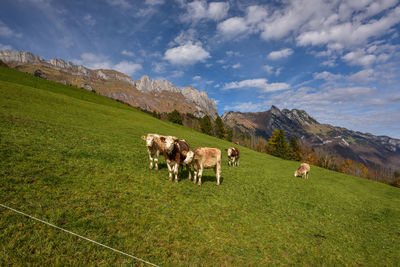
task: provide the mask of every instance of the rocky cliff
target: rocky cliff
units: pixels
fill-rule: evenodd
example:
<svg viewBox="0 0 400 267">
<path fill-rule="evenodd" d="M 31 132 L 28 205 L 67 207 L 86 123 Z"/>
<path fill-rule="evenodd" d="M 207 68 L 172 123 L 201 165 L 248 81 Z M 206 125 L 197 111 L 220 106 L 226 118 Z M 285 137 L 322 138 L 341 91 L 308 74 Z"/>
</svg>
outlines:
<svg viewBox="0 0 400 267">
<path fill-rule="evenodd" d="M 293 109 L 289 110 L 286 109 L 280 110 L 273 105 L 269 110 L 262 112 L 251 112 L 245 113 L 229 111 L 223 114 L 222 119 L 225 123 L 239 132 L 256 136 L 262 136 L 267 140 L 275 129 L 280 129 L 284 131 L 288 139 L 293 136 L 315 148 L 319 147 L 329 152 L 333 155 L 337 154 L 344 158 L 349 158 L 355 161 L 363 163 L 368 167 L 374 167 L 379 166 L 390 167 L 394 169 L 400 169 L 400 140 L 384 136 L 377 136 L 370 134 L 357 132 L 340 127 L 336 127 L 328 124 L 321 124 L 302 110 Z"/>
<path fill-rule="evenodd" d="M 170 81 L 155 80 L 151 80 L 148 76 L 144 76 L 139 80 L 135 82 L 132 78 L 124 74 L 114 70 L 93 70 L 80 65 L 80 66 L 75 65 L 71 62 L 67 62 L 61 59 L 51 59 L 47 62 L 44 58 L 35 55 L 29 52 L 4 50 L 0 52 L 0 60 L 9 66 L 32 74 L 39 77 L 83 88 L 87 90 L 93 90 L 100 94 L 148 111 L 169 112 L 176 109 L 182 113 L 190 113 L 200 118 L 207 114 L 214 120 L 218 114 L 218 110 L 213 99 L 208 98 L 207 94 L 190 87 L 186 87 L 182 90 L 174 86 Z"/>
</svg>

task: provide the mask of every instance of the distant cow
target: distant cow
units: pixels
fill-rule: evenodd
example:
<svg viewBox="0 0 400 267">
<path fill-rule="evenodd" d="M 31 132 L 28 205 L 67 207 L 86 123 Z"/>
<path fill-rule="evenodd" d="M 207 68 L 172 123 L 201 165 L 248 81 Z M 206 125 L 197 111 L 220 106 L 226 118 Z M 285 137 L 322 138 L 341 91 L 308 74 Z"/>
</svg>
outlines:
<svg viewBox="0 0 400 267">
<path fill-rule="evenodd" d="M 193 151 L 189 151 L 186 156 L 184 163 L 193 165 L 194 169 L 194 178 L 193 182 L 196 183 L 197 175 L 198 173 L 198 184 L 200 187 L 202 183 L 201 181 L 203 170 L 209 168 L 213 168 L 216 174 L 217 182 L 217 187 L 220 183 L 221 167 L 221 150 L 216 148 L 200 147 Z"/>
<path fill-rule="evenodd" d="M 188 143 L 184 140 L 180 140 L 173 136 L 166 136 L 164 137 L 160 137 L 160 140 L 164 143 L 164 147 L 163 154 L 167 163 L 169 174 L 169 178 L 172 182 L 172 173 L 176 174 L 175 175 L 175 182 L 178 182 L 178 175 L 179 171 L 178 168 L 182 171 L 182 164 L 186 157 L 186 155 L 190 148 Z M 190 164 L 186 165 L 189 175 L 189 179 L 191 179 L 191 175 Z"/>
<path fill-rule="evenodd" d="M 155 170 L 158 170 L 158 159 L 160 152 L 162 152 L 164 148 L 164 145 L 160 138 L 163 136 L 156 134 L 150 134 L 150 133 L 145 136 L 141 136 L 142 139 L 146 141 L 146 146 L 148 151 L 150 163 L 149 169 L 153 169 L 153 159 L 155 166 Z"/>
<path fill-rule="evenodd" d="M 310 170 L 310 165 L 306 163 L 302 163 L 298 169 L 298 170 L 295 171 L 294 176 L 296 177 L 301 175 L 303 178 L 308 179 L 308 174 Z"/>
<path fill-rule="evenodd" d="M 228 165 L 231 166 L 239 166 L 239 162 L 240 154 L 239 149 L 234 147 L 229 148 L 224 150 L 227 151 L 228 157 Z"/>
</svg>

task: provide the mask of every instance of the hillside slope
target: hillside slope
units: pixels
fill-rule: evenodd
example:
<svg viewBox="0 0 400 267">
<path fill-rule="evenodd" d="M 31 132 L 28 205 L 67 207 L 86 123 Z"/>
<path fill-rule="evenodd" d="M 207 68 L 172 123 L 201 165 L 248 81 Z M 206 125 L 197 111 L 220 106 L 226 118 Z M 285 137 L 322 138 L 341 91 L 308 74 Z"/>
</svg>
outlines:
<svg viewBox="0 0 400 267">
<path fill-rule="evenodd" d="M 310 116 L 305 111 L 296 109 L 290 110 L 285 109 L 281 110 L 272 105 L 271 109 L 263 112 L 248 112 L 244 113 L 231 111 L 223 114 L 222 118 L 224 123 L 235 129 L 241 133 L 261 136 L 267 139 L 271 137 L 274 130 L 279 129 L 283 130 L 288 138 L 293 136 L 315 148 L 322 148 L 333 156 L 338 155 L 344 158 L 348 158 L 361 163 L 369 167 L 391 168 L 393 170 L 400 170 L 400 140 L 386 136 L 375 136 L 371 134 L 358 132 L 335 126 L 320 123 Z"/>
<path fill-rule="evenodd" d="M 0 203 L 7 205 L 128 253 L 163 266 L 220 266 L 333 265 L 394 266 L 400 262 L 400 190 L 386 185 L 333 172 L 312 166 L 309 180 L 294 178 L 293 173 L 299 163 L 279 159 L 241 147 L 241 167 L 228 169 L 224 152 L 221 186 L 216 187 L 214 173 L 210 170 L 205 171 L 203 187 L 198 187 L 183 177 L 178 184 L 170 183 L 163 159 L 159 172 L 147 170 L 147 153 L 140 136 L 149 132 L 174 135 L 187 139 L 192 148 L 199 146 L 226 148 L 232 144 L 184 127 L 158 120 L 144 113 L 112 100 L 84 90 L 47 81 L 13 70 L 0 67 L 0 189 Z M 0 207 L 0 265 L 99 265 L 139 264 L 131 259 L 6 210 Z"/>
</svg>

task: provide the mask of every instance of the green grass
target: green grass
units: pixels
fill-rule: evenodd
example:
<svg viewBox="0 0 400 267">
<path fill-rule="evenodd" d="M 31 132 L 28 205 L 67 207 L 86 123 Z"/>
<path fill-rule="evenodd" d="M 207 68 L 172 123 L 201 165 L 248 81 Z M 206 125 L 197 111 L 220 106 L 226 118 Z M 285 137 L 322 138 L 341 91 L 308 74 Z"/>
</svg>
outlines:
<svg viewBox="0 0 400 267">
<path fill-rule="evenodd" d="M 313 167 L 308 180 L 292 177 L 299 162 L 286 161 L 241 147 L 241 167 L 228 169 L 225 152 L 223 158 L 222 183 L 218 188 L 212 169 L 204 172 L 202 188 L 183 178 L 177 184 L 170 182 L 163 158 L 159 172 L 148 170 L 147 153 L 140 136 L 149 132 L 172 135 L 187 139 L 193 149 L 198 146 L 228 148 L 231 144 L 184 127 L 155 119 L 149 115 L 95 94 L 84 90 L 39 79 L 23 73 L 0 67 L 0 203 L 4 204 L 128 253 L 163 266 L 251 266 L 302 265 L 397 266 L 400 261 L 400 190 L 387 185 Z M 141 263 L 0 207 L 0 265 L 141 265 Z"/>
</svg>

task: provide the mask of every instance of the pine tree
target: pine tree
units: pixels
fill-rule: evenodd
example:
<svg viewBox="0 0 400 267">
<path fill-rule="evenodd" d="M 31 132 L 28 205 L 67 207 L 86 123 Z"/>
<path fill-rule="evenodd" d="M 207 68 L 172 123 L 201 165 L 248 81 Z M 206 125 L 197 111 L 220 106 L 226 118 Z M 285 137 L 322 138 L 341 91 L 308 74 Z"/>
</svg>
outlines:
<svg viewBox="0 0 400 267">
<path fill-rule="evenodd" d="M 298 142 L 295 136 L 292 136 L 289 143 L 289 158 L 293 160 L 299 161 L 300 159 L 300 148 L 298 144 Z"/>
<path fill-rule="evenodd" d="M 224 125 L 222 120 L 218 115 L 215 121 L 215 133 L 218 138 L 223 138 L 225 133 Z"/>
<path fill-rule="evenodd" d="M 273 155 L 281 158 L 288 159 L 289 157 L 289 151 L 288 144 L 285 137 L 283 130 L 281 130 L 275 129 L 272 136 L 271 137 L 266 145 L 266 149 L 267 153 L 269 153 Z"/>
<path fill-rule="evenodd" d="M 168 120 L 174 123 L 180 124 L 181 125 L 183 124 L 182 119 L 182 118 L 179 112 L 175 109 L 175 110 L 168 114 L 167 116 Z"/>
<path fill-rule="evenodd" d="M 205 133 L 209 135 L 212 135 L 212 124 L 210 119 L 208 115 L 206 115 L 201 119 L 200 124 L 201 130 L 204 134 Z"/>
</svg>

